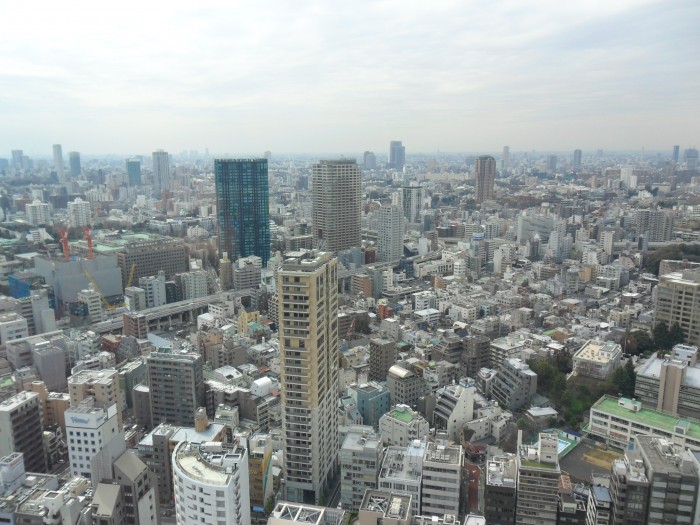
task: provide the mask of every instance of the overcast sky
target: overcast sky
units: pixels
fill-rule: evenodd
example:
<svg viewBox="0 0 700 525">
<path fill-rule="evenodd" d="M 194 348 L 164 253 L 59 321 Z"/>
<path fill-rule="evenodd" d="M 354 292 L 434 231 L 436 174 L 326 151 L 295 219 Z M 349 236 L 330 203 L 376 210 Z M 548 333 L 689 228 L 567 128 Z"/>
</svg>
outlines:
<svg viewBox="0 0 700 525">
<path fill-rule="evenodd" d="M 700 145 L 700 2 L 696 0 L 534 0 L 268 1 L 60 1 L 26 1 L 5 3 L 0 36 L 0 157 L 9 156 L 10 149 L 22 148 L 31 154 L 49 156 L 54 143 L 85 153 L 140 153 L 162 148 L 172 152 L 190 149 L 240 153 L 283 152 L 349 152 L 369 150 L 385 153 L 391 139 L 403 140 L 408 152 L 493 152 L 508 144 L 513 150 L 667 149 Z"/>
</svg>

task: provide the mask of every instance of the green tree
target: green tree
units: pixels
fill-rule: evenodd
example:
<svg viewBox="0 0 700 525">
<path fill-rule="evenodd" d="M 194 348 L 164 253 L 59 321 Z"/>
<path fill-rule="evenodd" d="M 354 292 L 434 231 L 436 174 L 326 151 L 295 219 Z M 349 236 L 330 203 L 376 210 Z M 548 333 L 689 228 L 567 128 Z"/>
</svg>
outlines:
<svg viewBox="0 0 700 525">
<path fill-rule="evenodd" d="M 655 346 L 659 349 L 665 350 L 669 350 L 673 346 L 668 326 L 666 322 L 662 320 L 653 328 L 652 335 Z"/>
<path fill-rule="evenodd" d="M 686 335 L 681 327 L 678 322 L 674 322 L 669 331 L 669 336 L 671 343 L 671 347 L 675 346 L 676 344 L 680 344 L 686 342 Z"/>
<path fill-rule="evenodd" d="M 638 330 L 633 332 L 628 336 L 626 348 L 627 353 L 636 355 L 654 352 L 653 351 L 655 347 L 654 342 L 649 334 L 646 331 Z"/>
</svg>

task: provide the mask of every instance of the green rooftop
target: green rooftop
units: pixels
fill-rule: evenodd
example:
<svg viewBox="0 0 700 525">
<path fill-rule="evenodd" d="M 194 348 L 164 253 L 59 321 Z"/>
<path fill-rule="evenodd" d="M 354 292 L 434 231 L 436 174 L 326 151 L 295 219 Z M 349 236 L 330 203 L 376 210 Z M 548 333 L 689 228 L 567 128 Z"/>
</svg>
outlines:
<svg viewBox="0 0 700 525">
<path fill-rule="evenodd" d="M 396 410 L 392 410 L 391 414 L 394 418 L 405 423 L 409 423 L 413 420 L 413 416 L 411 413 L 404 411 Z"/>
<path fill-rule="evenodd" d="M 674 433 L 677 426 L 682 426 L 686 428 L 685 435 L 696 439 L 700 439 L 700 421 L 690 418 L 681 418 L 668 413 L 643 407 L 638 411 L 634 411 L 625 407 L 618 405 L 618 399 L 610 396 L 604 396 L 592 406 L 592 409 L 601 411 L 612 416 L 618 417 L 647 426 L 656 428 L 666 432 Z"/>
<path fill-rule="evenodd" d="M 558 465 L 555 463 L 548 463 L 536 461 L 526 460 L 521 460 L 521 465 L 525 467 L 534 468 L 540 468 L 553 470 L 558 468 Z"/>
</svg>

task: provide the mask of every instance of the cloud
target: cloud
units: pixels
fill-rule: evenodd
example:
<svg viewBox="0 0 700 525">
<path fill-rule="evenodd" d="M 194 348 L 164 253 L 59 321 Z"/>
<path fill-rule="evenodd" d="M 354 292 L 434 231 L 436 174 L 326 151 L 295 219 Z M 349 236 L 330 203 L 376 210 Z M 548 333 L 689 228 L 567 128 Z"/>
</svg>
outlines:
<svg viewBox="0 0 700 525">
<path fill-rule="evenodd" d="M 402 138 L 410 151 L 494 151 L 508 142 L 513 150 L 540 149 L 668 147 L 671 143 L 693 143 L 698 135 L 698 120 L 690 117 L 697 108 L 696 94 L 700 83 L 699 36 L 692 26 L 700 11 L 695 1 L 538 2 L 471 0 L 430 3 L 417 1 L 295 2 L 171 2 L 164 9 L 161 3 L 27 2 L 7 8 L 12 22 L 0 36 L 2 67 L 0 71 L 0 150 L 21 147 L 47 155 L 53 142 L 86 152 L 136 152 L 162 147 L 172 150 L 209 147 L 213 151 L 341 151 L 384 150 L 392 138 Z M 669 118 L 668 111 L 689 116 Z"/>
</svg>

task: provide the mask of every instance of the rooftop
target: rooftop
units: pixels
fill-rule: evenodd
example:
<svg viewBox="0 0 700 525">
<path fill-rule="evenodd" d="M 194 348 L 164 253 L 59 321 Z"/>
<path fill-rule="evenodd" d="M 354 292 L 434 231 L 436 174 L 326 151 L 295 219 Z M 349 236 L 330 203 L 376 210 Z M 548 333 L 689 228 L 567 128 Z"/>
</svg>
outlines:
<svg viewBox="0 0 700 525">
<path fill-rule="evenodd" d="M 575 354 L 573 359 L 591 361 L 604 364 L 614 360 L 621 355 L 622 351 L 621 347 L 619 344 L 612 342 L 600 342 L 602 341 L 588 340 Z"/>
<path fill-rule="evenodd" d="M 231 475 L 238 467 L 239 462 L 246 461 L 246 449 L 239 446 L 213 442 L 200 443 L 182 442 L 176 448 L 174 453 L 176 462 L 182 471 L 192 478 L 211 484 L 228 485 Z"/>
<path fill-rule="evenodd" d="M 700 439 L 700 421 L 690 418 L 680 418 L 671 414 L 643 407 L 638 410 L 634 410 L 620 405 L 619 400 L 611 396 L 604 396 L 592 406 L 592 410 L 598 410 L 610 415 L 651 427 L 670 433 L 674 433 L 678 424 L 687 425 L 686 435 L 695 439 Z"/>
</svg>

